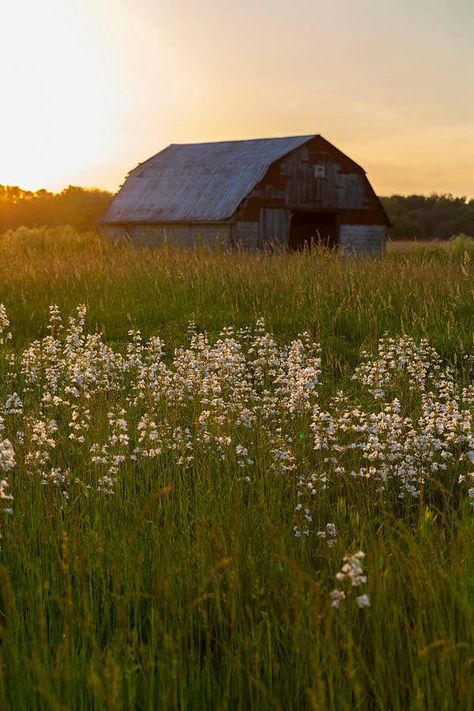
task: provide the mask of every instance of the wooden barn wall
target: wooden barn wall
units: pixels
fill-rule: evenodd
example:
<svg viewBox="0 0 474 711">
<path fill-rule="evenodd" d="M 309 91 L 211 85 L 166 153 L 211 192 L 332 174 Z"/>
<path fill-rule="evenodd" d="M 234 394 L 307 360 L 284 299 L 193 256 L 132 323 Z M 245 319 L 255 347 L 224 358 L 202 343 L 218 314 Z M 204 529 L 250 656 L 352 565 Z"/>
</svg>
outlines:
<svg viewBox="0 0 474 711">
<path fill-rule="evenodd" d="M 339 244 L 342 252 L 349 255 L 362 255 L 381 256 L 385 251 L 386 228 L 384 225 L 370 224 L 343 224 L 339 226 Z"/>
<path fill-rule="evenodd" d="M 240 220 L 231 226 L 231 235 L 230 239 L 232 246 L 239 248 L 250 250 L 257 250 L 262 246 L 259 237 L 259 226 L 258 222 L 252 221 L 246 221 Z"/>
<path fill-rule="evenodd" d="M 101 231 L 106 238 L 115 241 L 129 241 L 137 245 L 155 247 L 167 244 L 175 246 L 191 247 L 199 245 L 212 246 L 231 246 L 230 235 L 231 226 L 227 224 L 196 224 L 173 224 L 161 225 L 157 224 L 147 225 L 111 225 L 103 226 Z"/>
<path fill-rule="evenodd" d="M 276 247 L 287 247 L 289 238 L 290 211 L 286 209 L 276 208 L 262 208 L 260 211 L 259 234 L 261 248 L 265 245 L 272 245 Z"/>
<path fill-rule="evenodd" d="M 344 158 L 339 158 L 309 143 L 302 146 L 292 154 L 286 157 L 277 168 L 287 177 L 286 196 L 287 204 L 297 208 L 345 210 L 343 209 L 364 209 L 368 206 L 365 200 L 365 187 L 363 175 L 355 171 L 353 165 Z M 325 176 L 320 178 L 315 177 L 314 167 L 319 164 L 325 165 Z"/>
<path fill-rule="evenodd" d="M 166 244 L 184 247 L 192 247 L 197 245 L 232 247 L 254 250 L 262 248 L 265 244 L 283 248 L 287 247 L 290 218 L 290 211 L 282 209 L 262 209 L 261 214 L 261 222 L 238 222 L 234 224 L 214 225 L 110 225 L 102 227 L 102 233 L 106 239 L 113 241 L 129 241 L 137 245 L 155 247 Z M 348 222 L 339 225 L 339 240 L 342 251 L 348 254 L 364 254 L 379 255 L 384 252 L 385 246 L 386 227 L 378 224 Z"/>
</svg>

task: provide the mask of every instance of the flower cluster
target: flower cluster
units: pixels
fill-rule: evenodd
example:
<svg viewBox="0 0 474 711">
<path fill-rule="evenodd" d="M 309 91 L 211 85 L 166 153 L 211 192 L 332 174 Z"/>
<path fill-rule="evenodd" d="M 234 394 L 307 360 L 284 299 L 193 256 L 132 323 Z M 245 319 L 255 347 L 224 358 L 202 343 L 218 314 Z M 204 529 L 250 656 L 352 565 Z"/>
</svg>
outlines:
<svg viewBox="0 0 474 711">
<path fill-rule="evenodd" d="M 349 590 L 354 587 L 358 588 L 367 583 L 367 576 L 364 574 L 362 562 L 366 554 L 362 551 L 358 551 L 357 553 L 345 556 L 340 570 L 335 576 L 337 581 L 342 584 L 346 583 L 350 584 Z M 336 608 L 339 608 L 341 602 L 346 599 L 348 594 L 343 590 L 336 588 L 330 593 L 331 605 Z M 370 606 L 370 600 L 367 592 L 356 596 L 355 600 L 358 607 L 362 608 Z"/>
<path fill-rule="evenodd" d="M 376 398 L 384 398 L 386 390 L 399 378 L 404 377 L 410 387 L 417 387 L 423 390 L 431 383 L 436 383 L 442 370 L 442 362 L 440 357 L 424 338 L 418 343 L 411 337 L 406 336 L 398 339 L 387 337 L 379 341 L 377 357 L 373 359 L 367 351 L 362 353 L 363 362 L 355 371 L 353 378 L 365 384 L 369 388 Z"/>
<path fill-rule="evenodd" d="M 8 473 L 15 467 L 15 454 L 12 444 L 9 439 L 5 438 L 6 439 L 0 439 L 0 502 L 10 502 L 13 498 L 10 492 L 9 486 Z M 3 430 L 4 426 L 3 418 L 0 418 L 0 432 Z M 8 503 L 7 508 L 2 509 L 7 513 L 13 513 Z"/>
<path fill-rule="evenodd" d="M 131 331 L 123 351 L 106 345 L 100 333 L 86 333 L 86 309 L 82 306 L 66 322 L 53 304 L 46 337 L 33 342 L 17 357 L 8 350 L 11 335 L 6 310 L 0 306 L 0 346 L 10 373 L 0 397 L 0 468 L 3 472 L 1 498 L 8 498 L 8 473 L 14 467 L 46 486 L 53 485 L 67 498 L 69 488 L 83 476 L 82 485 L 98 493 L 113 495 L 121 475 L 136 476 L 143 467 L 176 467 L 189 473 L 210 462 L 216 472 L 224 467 L 250 486 L 257 476 L 272 477 L 281 483 L 282 491 L 292 491 L 294 537 L 303 538 L 313 535 L 332 548 L 338 542 L 336 527 L 320 514 L 319 499 L 347 482 L 356 482 L 381 498 L 417 502 L 433 482 L 451 488 L 458 483 L 474 503 L 473 469 L 467 453 L 474 450 L 473 422 L 474 388 L 470 385 L 461 386 L 430 345 L 407 337 L 382 339 L 375 358 L 365 352 L 349 389 L 321 397 L 322 367 L 320 346 L 305 332 L 287 345 L 281 345 L 260 319 L 254 328 L 224 329 L 213 343 L 191 323 L 187 345 L 169 353 L 159 336 L 144 340 L 139 331 Z"/>
<path fill-rule="evenodd" d="M 10 322 L 4 304 L 0 304 L 0 345 L 4 345 L 8 341 L 12 339 L 12 334 L 9 330 Z"/>
<path fill-rule="evenodd" d="M 459 466 L 463 470 L 459 482 L 468 481 L 465 453 L 474 448 L 472 387 L 458 388 L 450 368 L 443 368 L 438 354 L 423 341 L 418 348 L 412 338 L 403 337 L 397 340 L 385 339 L 380 343 L 378 358 L 372 359 L 366 354 L 353 377 L 363 388 L 357 400 L 341 391 L 335 394 L 324 408 L 317 403 L 313 409 L 311 427 L 315 452 L 318 456 L 319 470 L 303 475 L 297 484 L 302 506 L 311 507 L 320 490 L 339 478 L 361 479 L 381 496 L 393 494 L 402 500 L 417 500 L 432 482 L 450 488 L 453 474 Z"/>
</svg>

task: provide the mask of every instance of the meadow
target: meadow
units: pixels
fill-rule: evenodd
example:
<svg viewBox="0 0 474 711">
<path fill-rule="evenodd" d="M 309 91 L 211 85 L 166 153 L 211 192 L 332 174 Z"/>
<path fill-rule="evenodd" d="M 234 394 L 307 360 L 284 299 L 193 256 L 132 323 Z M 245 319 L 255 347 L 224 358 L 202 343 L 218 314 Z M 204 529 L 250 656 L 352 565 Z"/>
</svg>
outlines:
<svg viewBox="0 0 474 711">
<path fill-rule="evenodd" d="M 474 384 L 474 271 L 469 248 L 390 249 L 384 259 L 350 259 L 321 251 L 288 255 L 231 253 L 206 250 L 147 249 L 106 244 L 95 233 L 77 234 L 67 229 L 22 229 L 0 236 L 0 469 L 0 707 L 7 709 L 174 709 L 445 710 L 474 708 Z"/>
</svg>

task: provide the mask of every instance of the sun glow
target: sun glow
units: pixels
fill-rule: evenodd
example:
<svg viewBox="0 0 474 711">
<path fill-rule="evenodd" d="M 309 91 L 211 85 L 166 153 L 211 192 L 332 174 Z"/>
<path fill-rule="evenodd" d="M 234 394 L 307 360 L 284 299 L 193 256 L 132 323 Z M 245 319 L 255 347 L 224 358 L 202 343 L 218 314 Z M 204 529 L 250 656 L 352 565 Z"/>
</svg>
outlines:
<svg viewBox="0 0 474 711">
<path fill-rule="evenodd" d="M 27 188 L 47 187 L 57 189 L 79 178 L 93 184 L 101 179 L 101 163 L 113 149 L 118 137 L 114 133 L 109 99 L 114 77 L 104 58 L 94 27 L 93 18 L 86 3 L 75 0 L 48 0 L 42 3 L 35 0 L 23 0 L 2 9 L 2 26 L 0 80 L 2 88 L 2 103 L 0 141 L 1 183 L 19 184 Z"/>
</svg>

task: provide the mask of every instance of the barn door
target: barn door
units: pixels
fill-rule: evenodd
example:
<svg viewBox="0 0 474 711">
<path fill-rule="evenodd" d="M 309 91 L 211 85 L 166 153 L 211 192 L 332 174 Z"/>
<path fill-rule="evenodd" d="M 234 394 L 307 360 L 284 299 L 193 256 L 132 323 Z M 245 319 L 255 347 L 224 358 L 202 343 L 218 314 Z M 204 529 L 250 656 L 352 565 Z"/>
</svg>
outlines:
<svg viewBox="0 0 474 711">
<path fill-rule="evenodd" d="M 295 210 L 292 215 L 289 239 L 289 247 L 290 251 L 311 248 L 312 245 L 318 245 L 323 246 L 329 249 L 334 249 L 338 241 L 338 232 L 337 215 L 335 212 L 323 211 L 309 211 Z"/>
<path fill-rule="evenodd" d="M 290 215 L 289 210 L 277 208 L 262 208 L 260 211 L 260 246 L 263 247 L 272 245 L 286 249 L 288 245 L 289 235 L 289 219 Z"/>
</svg>

